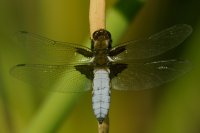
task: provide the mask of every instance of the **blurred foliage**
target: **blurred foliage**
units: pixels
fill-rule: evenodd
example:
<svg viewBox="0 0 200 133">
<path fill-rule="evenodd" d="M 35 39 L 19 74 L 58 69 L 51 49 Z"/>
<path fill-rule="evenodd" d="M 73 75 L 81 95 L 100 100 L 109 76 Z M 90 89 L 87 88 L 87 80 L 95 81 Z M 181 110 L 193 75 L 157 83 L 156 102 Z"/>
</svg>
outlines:
<svg viewBox="0 0 200 133">
<path fill-rule="evenodd" d="M 9 69 L 16 64 L 23 63 L 27 60 L 27 53 L 20 48 L 12 39 L 15 32 L 21 30 L 31 31 L 56 40 L 79 43 L 84 42 L 85 38 L 89 39 L 89 26 L 88 21 L 89 1 L 83 1 L 73 0 L 75 1 L 63 0 L 52 1 L 44 0 L 1 0 L 0 3 L 0 93 L 0 133 L 7 133 L 31 132 L 44 133 L 55 132 L 62 133 L 67 132 L 71 133 L 84 132 L 92 133 L 97 132 L 97 123 L 92 111 L 91 102 L 91 92 L 79 95 L 74 98 L 73 94 L 53 94 L 49 93 L 45 94 L 40 92 L 39 88 L 35 88 L 16 79 L 9 75 Z M 118 18 L 107 18 L 113 19 L 112 23 L 107 25 L 107 28 L 114 27 L 113 32 L 117 32 L 117 29 L 130 24 L 121 36 L 120 42 L 141 38 L 171 26 L 175 24 L 182 23 L 188 24 L 192 26 L 194 31 L 190 37 L 179 47 L 175 51 L 191 61 L 193 66 L 193 70 L 179 79 L 161 87 L 146 91 L 138 92 L 128 92 L 112 91 L 112 96 L 110 114 L 110 133 L 196 133 L 200 133 L 200 81 L 200 63 L 199 59 L 200 53 L 200 37 L 200 13 L 200 0 L 147 0 L 137 13 L 135 19 L 126 19 L 132 22 L 123 22 L 123 25 L 118 25 Z M 107 4 L 107 10 L 111 9 L 118 1 L 111 0 Z M 65 115 L 59 115 L 59 110 L 65 113 Z M 45 130 L 41 129 L 45 126 L 50 126 Z M 118 36 L 114 34 L 114 38 L 118 39 Z M 62 106 L 67 103 L 70 106 Z M 43 116 L 44 112 L 47 115 Z M 30 130 L 37 128 L 37 130 Z"/>
</svg>

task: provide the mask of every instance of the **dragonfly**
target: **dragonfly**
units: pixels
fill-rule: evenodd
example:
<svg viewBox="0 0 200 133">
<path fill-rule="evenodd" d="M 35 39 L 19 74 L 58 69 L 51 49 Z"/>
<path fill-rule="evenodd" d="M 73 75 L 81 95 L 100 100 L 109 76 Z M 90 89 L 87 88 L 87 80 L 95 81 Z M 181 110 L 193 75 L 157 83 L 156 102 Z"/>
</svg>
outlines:
<svg viewBox="0 0 200 133">
<path fill-rule="evenodd" d="M 54 91 L 69 92 L 75 93 L 88 91 L 92 89 L 92 103 L 94 115 L 100 124 L 102 123 L 107 116 L 109 111 L 111 94 L 111 89 L 120 90 L 128 90 L 135 91 L 144 90 L 157 87 L 174 79 L 187 72 L 188 61 L 180 60 L 175 58 L 169 59 L 147 60 L 149 59 L 160 56 L 181 44 L 192 32 L 192 27 L 186 24 L 178 24 L 140 40 L 126 42 L 112 47 L 112 42 L 111 33 L 104 29 L 100 29 L 94 32 L 91 41 L 91 48 L 86 47 L 81 45 L 72 43 L 55 41 L 42 36 L 24 31 L 19 32 L 18 37 L 21 42 L 24 42 L 24 46 L 31 56 L 35 57 L 39 63 L 35 63 L 19 64 L 11 68 L 11 75 L 26 82 L 32 83 L 38 87 L 45 88 L 55 88 Z M 62 79 L 64 81 L 60 87 L 51 87 Z M 80 90 L 79 84 L 83 83 Z M 34 62 L 34 58 L 30 61 Z"/>
</svg>

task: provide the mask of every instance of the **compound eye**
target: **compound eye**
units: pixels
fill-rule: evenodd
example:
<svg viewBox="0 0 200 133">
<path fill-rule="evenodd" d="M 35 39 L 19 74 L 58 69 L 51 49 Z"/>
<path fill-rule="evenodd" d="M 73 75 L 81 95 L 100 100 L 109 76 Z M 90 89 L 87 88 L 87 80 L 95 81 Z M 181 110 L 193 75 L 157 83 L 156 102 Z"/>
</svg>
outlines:
<svg viewBox="0 0 200 133">
<path fill-rule="evenodd" d="M 108 33 L 108 31 L 104 29 L 102 29 L 95 31 L 93 34 L 93 38 L 94 40 L 105 39 L 106 40 L 107 39 L 111 39 L 111 35 L 109 31 Z"/>
</svg>

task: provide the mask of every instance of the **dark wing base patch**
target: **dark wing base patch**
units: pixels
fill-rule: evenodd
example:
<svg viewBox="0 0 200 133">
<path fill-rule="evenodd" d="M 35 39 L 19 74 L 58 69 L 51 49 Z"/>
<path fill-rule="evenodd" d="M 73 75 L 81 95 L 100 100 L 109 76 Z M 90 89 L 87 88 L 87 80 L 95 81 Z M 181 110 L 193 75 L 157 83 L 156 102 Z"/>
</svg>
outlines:
<svg viewBox="0 0 200 133">
<path fill-rule="evenodd" d="M 109 67 L 110 69 L 110 78 L 113 79 L 115 77 L 125 69 L 126 69 L 128 65 L 126 64 L 122 64 L 118 63 L 120 64 L 113 64 Z"/>
<path fill-rule="evenodd" d="M 85 75 L 88 79 L 93 80 L 94 77 L 93 72 L 94 69 L 92 65 L 78 65 L 74 66 L 76 70 L 80 72 L 80 73 Z"/>
<path fill-rule="evenodd" d="M 84 49 L 80 48 L 76 48 L 76 52 L 86 57 L 91 58 L 93 55 L 93 53 Z"/>
</svg>

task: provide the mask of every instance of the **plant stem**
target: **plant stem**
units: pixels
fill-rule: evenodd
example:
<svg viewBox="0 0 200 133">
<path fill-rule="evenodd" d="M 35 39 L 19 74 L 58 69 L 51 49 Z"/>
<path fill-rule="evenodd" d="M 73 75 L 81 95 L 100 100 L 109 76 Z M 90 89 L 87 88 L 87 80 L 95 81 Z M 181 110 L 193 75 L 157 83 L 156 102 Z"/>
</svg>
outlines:
<svg viewBox="0 0 200 133">
<path fill-rule="evenodd" d="M 89 14 L 90 30 L 90 35 L 92 39 L 92 34 L 95 33 L 93 32 L 99 29 L 105 29 L 105 0 L 90 0 L 90 7 Z"/>
<path fill-rule="evenodd" d="M 90 36 L 92 39 L 92 35 L 96 30 L 101 29 L 105 29 L 106 25 L 105 27 L 105 0 L 90 0 L 90 7 L 89 14 L 90 30 Z M 108 133 L 109 131 L 109 118 L 107 118 L 101 125 L 100 123 L 98 127 L 99 133 Z"/>
</svg>

